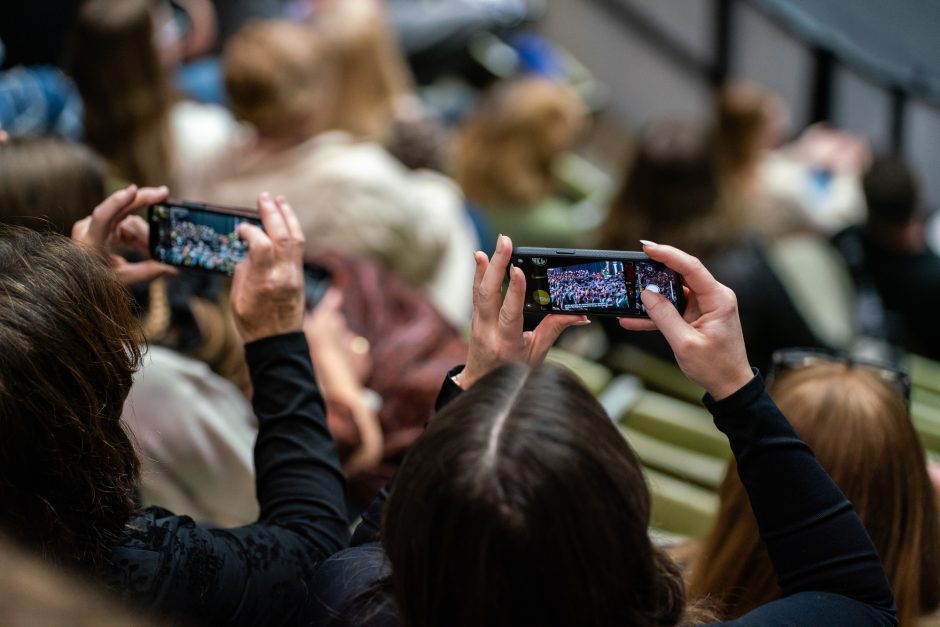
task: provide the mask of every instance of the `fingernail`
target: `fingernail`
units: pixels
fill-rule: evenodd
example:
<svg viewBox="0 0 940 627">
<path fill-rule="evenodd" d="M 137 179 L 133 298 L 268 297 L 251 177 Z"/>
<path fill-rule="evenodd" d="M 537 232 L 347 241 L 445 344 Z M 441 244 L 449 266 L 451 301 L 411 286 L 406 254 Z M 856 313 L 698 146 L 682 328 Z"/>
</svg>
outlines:
<svg viewBox="0 0 940 627">
<path fill-rule="evenodd" d="M 591 324 L 591 320 L 589 319 L 584 319 L 586 320 L 581 320 L 574 323 L 572 324 L 575 326 L 582 326 L 586 325 Z"/>
<path fill-rule="evenodd" d="M 161 185 L 163 186 L 160 186 L 159 190 L 161 193 L 165 193 L 169 191 L 168 188 L 169 187 L 165 185 Z"/>
<path fill-rule="evenodd" d="M 649 291 L 658 294 L 660 293 L 660 287 L 654 284 L 648 284 L 648 285 L 644 287 L 643 291 Z"/>
<path fill-rule="evenodd" d="M 655 242 L 648 240 L 641 239 L 639 240 L 643 246 L 654 247 L 658 245 Z"/>
<path fill-rule="evenodd" d="M 261 192 L 260 197 L 264 200 L 270 200 L 270 193 L 266 191 L 262 191 L 264 192 Z"/>
</svg>

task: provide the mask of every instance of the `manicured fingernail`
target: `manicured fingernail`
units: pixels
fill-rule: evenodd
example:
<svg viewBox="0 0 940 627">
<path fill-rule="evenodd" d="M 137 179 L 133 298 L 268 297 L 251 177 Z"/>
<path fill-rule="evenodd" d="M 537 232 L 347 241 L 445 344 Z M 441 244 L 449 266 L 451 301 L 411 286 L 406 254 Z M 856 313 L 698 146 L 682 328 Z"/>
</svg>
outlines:
<svg viewBox="0 0 940 627">
<path fill-rule="evenodd" d="M 647 240 L 641 239 L 639 240 L 643 246 L 654 247 L 658 245 L 654 242 Z"/>
<path fill-rule="evenodd" d="M 648 284 L 648 285 L 644 287 L 643 291 L 649 291 L 658 294 L 661 292 L 660 287 L 654 284 Z"/>
</svg>

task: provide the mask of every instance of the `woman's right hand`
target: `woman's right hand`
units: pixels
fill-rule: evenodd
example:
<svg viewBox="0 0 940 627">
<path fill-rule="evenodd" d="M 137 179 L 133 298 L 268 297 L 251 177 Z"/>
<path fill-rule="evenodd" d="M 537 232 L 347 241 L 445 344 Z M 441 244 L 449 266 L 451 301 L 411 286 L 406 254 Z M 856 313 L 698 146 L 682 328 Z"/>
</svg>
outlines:
<svg viewBox="0 0 940 627">
<path fill-rule="evenodd" d="M 240 224 L 238 234 L 249 246 L 247 258 L 237 265 L 234 273 L 231 299 L 236 325 L 245 343 L 272 336 L 302 330 L 305 310 L 302 262 L 304 236 L 296 215 L 283 197 L 272 198 L 265 192 L 258 198 L 258 209 L 264 230 L 247 223 Z"/>
<path fill-rule="evenodd" d="M 687 307 L 683 315 L 662 295 L 652 290 L 644 290 L 640 296 L 651 320 L 620 318 L 620 326 L 628 330 L 660 330 L 672 348 L 678 364 L 687 377 L 700 385 L 717 400 L 729 396 L 749 382 L 754 376 L 748 361 L 734 292 L 717 281 L 698 259 L 670 246 L 644 242 L 644 252 L 652 259 L 660 262 L 682 275 L 686 288 Z"/>
</svg>

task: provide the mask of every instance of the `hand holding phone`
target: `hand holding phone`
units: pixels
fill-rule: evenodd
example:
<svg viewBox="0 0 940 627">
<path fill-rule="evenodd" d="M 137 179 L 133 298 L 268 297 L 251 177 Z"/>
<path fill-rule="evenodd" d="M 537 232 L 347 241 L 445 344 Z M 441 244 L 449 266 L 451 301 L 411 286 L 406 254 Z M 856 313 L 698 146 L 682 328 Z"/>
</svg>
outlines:
<svg viewBox="0 0 940 627">
<path fill-rule="evenodd" d="M 513 265 L 521 269 L 526 278 L 525 311 L 529 313 L 564 313 L 626 317 L 648 317 L 647 311 L 640 296 L 644 290 L 657 292 L 671 302 L 681 313 L 686 306 L 681 276 L 661 263 L 651 260 L 645 253 L 596 250 L 532 248 L 521 247 L 513 250 Z"/>
<path fill-rule="evenodd" d="M 659 294 L 647 293 L 642 296 L 645 307 L 650 313 L 650 320 L 623 318 L 618 322 L 626 330 L 660 330 L 672 348 L 678 364 L 688 378 L 702 386 L 717 400 L 727 397 L 748 383 L 754 376 L 748 360 L 734 292 L 717 281 L 699 260 L 671 246 L 645 243 L 644 250 L 649 256 L 682 276 L 688 284 L 688 307 L 682 315 Z"/>
<path fill-rule="evenodd" d="M 238 226 L 238 235 L 250 245 L 246 260 L 235 268 L 231 293 L 232 308 L 237 329 L 246 343 L 263 338 L 302 330 L 305 311 L 303 269 L 302 265 L 304 238 L 300 225 L 291 207 L 283 197 L 272 198 L 267 194 L 260 194 L 258 201 L 259 212 L 265 229 L 245 222 Z"/>
<path fill-rule="evenodd" d="M 139 216 L 131 215 L 140 208 L 166 199 L 168 192 L 166 187 L 153 188 L 147 187 L 139 188 L 134 184 L 113 193 L 96 207 L 89 216 L 75 223 L 72 229 L 72 240 L 96 250 L 109 258 L 119 282 L 126 286 L 149 282 L 161 276 L 175 274 L 176 269 L 151 259 L 131 263 L 113 251 L 116 245 L 134 249 L 146 255 L 148 242 L 147 225 Z"/>
<path fill-rule="evenodd" d="M 509 237 L 501 236 L 497 239 L 496 250 L 490 260 L 481 252 L 475 253 L 476 269 L 474 278 L 473 309 L 468 355 L 465 368 L 457 377 L 457 384 L 465 389 L 492 370 L 508 362 L 523 362 L 533 366 L 542 362 L 562 331 L 569 326 L 589 323 L 583 315 L 548 315 L 530 332 L 523 332 L 523 315 L 526 285 L 525 278 L 519 269 L 509 267 L 512 256 L 512 243 Z M 504 298 L 501 292 L 502 282 L 509 270 L 510 283 Z"/>
</svg>

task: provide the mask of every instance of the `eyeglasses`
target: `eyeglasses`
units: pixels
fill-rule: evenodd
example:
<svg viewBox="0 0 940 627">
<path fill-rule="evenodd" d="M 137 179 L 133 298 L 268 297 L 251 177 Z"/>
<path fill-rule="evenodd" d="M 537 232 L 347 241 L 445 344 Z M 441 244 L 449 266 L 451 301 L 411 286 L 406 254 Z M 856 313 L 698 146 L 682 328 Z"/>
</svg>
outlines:
<svg viewBox="0 0 940 627">
<path fill-rule="evenodd" d="M 838 363 L 844 364 L 850 368 L 859 368 L 871 372 L 894 387 L 902 396 L 909 408 L 911 395 L 911 379 L 910 374 L 886 362 L 854 357 L 846 353 L 815 348 L 789 348 L 776 351 L 773 353 L 771 370 L 766 378 L 766 387 L 770 388 L 775 378 L 786 371 L 799 369 L 819 364 Z"/>
</svg>

